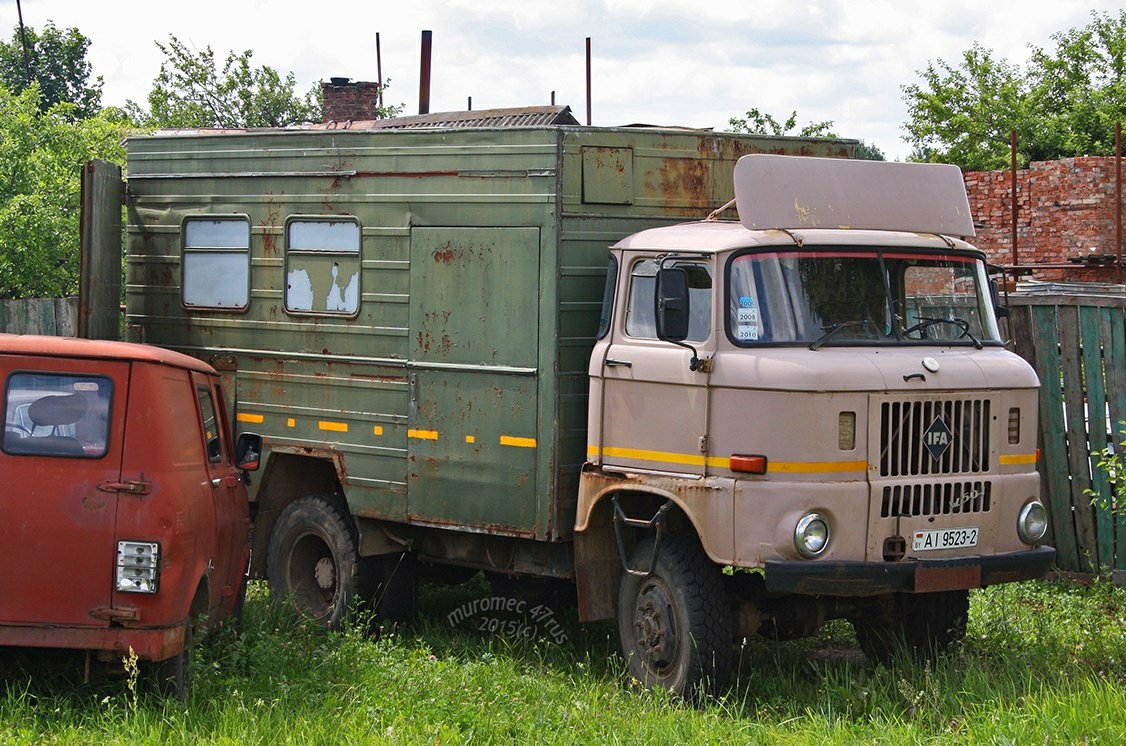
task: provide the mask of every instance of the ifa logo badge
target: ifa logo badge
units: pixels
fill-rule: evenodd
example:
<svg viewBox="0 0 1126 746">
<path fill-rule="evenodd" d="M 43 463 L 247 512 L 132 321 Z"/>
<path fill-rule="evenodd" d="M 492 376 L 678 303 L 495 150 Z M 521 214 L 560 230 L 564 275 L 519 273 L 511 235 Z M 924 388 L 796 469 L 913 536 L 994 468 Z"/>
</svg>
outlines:
<svg viewBox="0 0 1126 746">
<path fill-rule="evenodd" d="M 940 460 L 950 447 L 952 443 L 953 436 L 951 430 L 941 418 L 937 416 L 922 436 L 923 443 L 927 450 L 935 461 Z"/>
</svg>

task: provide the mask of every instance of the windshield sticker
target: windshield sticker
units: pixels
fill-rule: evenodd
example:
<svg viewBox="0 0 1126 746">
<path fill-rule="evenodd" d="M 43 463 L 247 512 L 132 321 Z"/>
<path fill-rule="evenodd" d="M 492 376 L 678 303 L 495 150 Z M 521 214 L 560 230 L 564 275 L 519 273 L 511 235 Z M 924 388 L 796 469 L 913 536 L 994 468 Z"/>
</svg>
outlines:
<svg viewBox="0 0 1126 746">
<path fill-rule="evenodd" d="M 741 296 L 739 300 L 739 304 L 740 308 L 754 308 L 754 297 Z"/>
<path fill-rule="evenodd" d="M 737 337 L 739 341 L 757 341 L 759 338 L 759 328 L 755 325 L 739 325 L 737 328 Z"/>
<path fill-rule="evenodd" d="M 758 308 L 739 307 L 737 315 L 737 323 L 740 325 L 753 324 L 757 325 L 759 321 Z"/>
</svg>

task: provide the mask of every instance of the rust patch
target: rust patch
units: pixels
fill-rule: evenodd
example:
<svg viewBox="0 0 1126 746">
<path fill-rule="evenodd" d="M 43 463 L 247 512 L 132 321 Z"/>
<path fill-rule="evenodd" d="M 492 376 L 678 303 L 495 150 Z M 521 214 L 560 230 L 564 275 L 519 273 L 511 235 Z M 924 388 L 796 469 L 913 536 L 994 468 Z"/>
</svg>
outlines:
<svg viewBox="0 0 1126 746">
<path fill-rule="evenodd" d="M 82 507 L 84 511 L 91 512 L 95 512 L 103 510 L 106 506 L 106 502 L 95 495 L 89 495 L 82 499 Z"/>
<path fill-rule="evenodd" d="M 460 249 L 456 248 L 451 244 L 447 243 L 445 247 L 434 250 L 432 255 L 436 263 L 449 265 L 456 261 L 460 261 L 465 253 Z"/>
<path fill-rule="evenodd" d="M 658 197 L 669 206 L 682 206 L 685 200 L 693 205 L 708 205 L 711 198 L 709 163 L 703 160 L 691 159 L 668 158 L 663 161 L 660 170 L 660 184 Z"/>
</svg>

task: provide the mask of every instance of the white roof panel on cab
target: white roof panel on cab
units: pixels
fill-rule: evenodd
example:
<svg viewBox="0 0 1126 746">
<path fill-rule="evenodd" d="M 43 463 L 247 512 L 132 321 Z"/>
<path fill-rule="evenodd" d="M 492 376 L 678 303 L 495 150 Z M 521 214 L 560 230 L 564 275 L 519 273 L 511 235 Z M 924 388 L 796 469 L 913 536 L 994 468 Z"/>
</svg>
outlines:
<svg viewBox="0 0 1126 746">
<path fill-rule="evenodd" d="M 736 202 L 741 223 L 749 230 L 834 228 L 903 231 L 965 237 L 976 235 L 961 170 L 955 165 L 907 163 L 757 154 L 739 158 L 734 171 Z"/>
</svg>

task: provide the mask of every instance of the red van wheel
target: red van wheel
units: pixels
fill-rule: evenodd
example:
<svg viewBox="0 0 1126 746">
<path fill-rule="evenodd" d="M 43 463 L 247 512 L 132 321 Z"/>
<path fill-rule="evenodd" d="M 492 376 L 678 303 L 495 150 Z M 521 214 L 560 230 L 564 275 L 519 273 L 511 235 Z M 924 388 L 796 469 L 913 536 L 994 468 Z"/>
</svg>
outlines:
<svg viewBox="0 0 1126 746">
<path fill-rule="evenodd" d="M 267 556 L 267 575 L 271 593 L 292 603 L 297 612 L 310 616 L 325 628 L 338 628 L 345 617 L 354 594 L 354 575 L 357 562 L 357 544 L 348 518 L 325 496 L 310 496 L 293 502 L 283 510 L 271 534 Z"/>
</svg>

